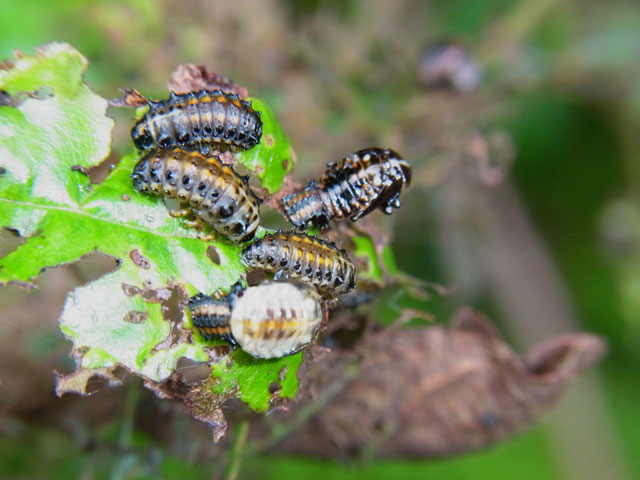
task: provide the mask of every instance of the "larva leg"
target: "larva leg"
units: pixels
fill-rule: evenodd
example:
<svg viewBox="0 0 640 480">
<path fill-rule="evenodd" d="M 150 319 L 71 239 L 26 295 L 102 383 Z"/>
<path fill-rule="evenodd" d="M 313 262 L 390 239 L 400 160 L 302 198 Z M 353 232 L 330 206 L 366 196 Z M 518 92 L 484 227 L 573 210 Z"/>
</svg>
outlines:
<svg viewBox="0 0 640 480">
<path fill-rule="evenodd" d="M 206 233 L 201 230 L 199 232 L 198 230 L 197 238 L 202 241 L 206 242 L 210 242 L 214 240 L 215 236 L 215 233 L 213 232 Z"/>
<path fill-rule="evenodd" d="M 169 215 L 174 218 L 178 218 L 187 216 L 188 215 L 192 212 L 190 208 L 183 208 L 185 209 L 172 210 L 168 210 Z"/>
<path fill-rule="evenodd" d="M 192 209 L 189 207 L 183 208 L 179 208 L 179 204 L 177 209 L 171 206 L 167 203 L 166 198 L 163 201 L 170 217 L 175 218 L 184 217 L 192 213 Z"/>
<path fill-rule="evenodd" d="M 188 227 L 193 228 L 199 229 L 201 228 L 201 224 L 196 220 L 184 220 L 184 225 Z"/>
<path fill-rule="evenodd" d="M 210 295 L 214 298 L 214 299 L 219 300 L 225 296 L 226 296 L 226 293 L 220 288 L 216 290 Z"/>
<path fill-rule="evenodd" d="M 203 241 L 210 242 L 215 238 L 215 232 L 210 232 L 204 233 L 204 224 L 200 219 L 196 218 L 194 219 L 184 219 L 184 225 L 188 227 L 196 229 L 198 231 L 197 238 Z"/>
</svg>

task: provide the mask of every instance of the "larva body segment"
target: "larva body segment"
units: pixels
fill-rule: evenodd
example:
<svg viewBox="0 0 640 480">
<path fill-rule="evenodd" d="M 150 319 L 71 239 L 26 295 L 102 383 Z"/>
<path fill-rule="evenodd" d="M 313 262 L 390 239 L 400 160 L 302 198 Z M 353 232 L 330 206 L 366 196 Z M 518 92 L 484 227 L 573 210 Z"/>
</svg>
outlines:
<svg viewBox="0 0 640 480">
<path fill-rule="evenodd" d="M 268 234 L 243 249 L 241 256 L 243 262 L 247 267 L 256 268 L 275 274 L 275 278 L 290 278 L 314 285 L 324 297 L 332 298 L 342 294 L 355 287 L 356 279 L 356 267 L 344 250 L 339 250 L 333 245 L 319 239 L 302 234 L 289 232 Z"/>
<path fill-rule="evenodd" d="M 206 155 L 216 150 L 244 150 L 252 148 L 259 143 L 262 135 L 262 123 L 259 112 L 253 109 L 250 102 L 238 99 L 237 95 L 225 93 L 220 90 L 210 91 L 203 91 L 177 95 L 172 92 L 168 100 L 156 102 L 149 102 L 150 109 L 134 126 L 131 133 L 134 144 L 141 151 L 156 149 L 170 150 L 176 148 L 188 150 L 197 150 Z"/>
<path fill-rule="evenodd" d="M 265 282 L 259 285 L 250 287 L 243 290 L 235 287 L 230 294 L 219 299 L 199 294 L 193 297 L 189 303 L 193 324 L 204 337 L 209 339 L 220 338 L 230 341 L 233 347 L 237 344 L 246 352 L 256 358 L 277 358 L 298 352 L 312 341 L 322 321 L 323 313 L 321 298 L 313 287 L 299 282 Z"/>
<path fill-rule="evenodd" d="M 236 242 L 244 242 L 252 239 L 259 224 L 259 201 L 247 185 L 246 180 L 235 173 L 232 168 L 223 164 L 216 156 L 206 157 L 198 153 L 177 149 L 172 151 L 164 151 L 150 152 L 143 156 L 136 165 L 132 175 L 134 188 L 141 192 L 150 193 L 169 198 L 175 198 L 201 221 L 208 224 L 217 232 Z"/>
<path fill-rule="evenodd" d="M 334 163 L 329 163 L 323 176 L 317 181 L 312 181 L 301 191 L 290 194 L 283 198 L 283 207 L 290 221 L 298 227 L 310 227 L 327 228 L 330 220 L 348 218 L 355 221 L 377 208 L 388 214 L 400 206 L 399 197 L 402 187 L 409 184 L 411 179 L 411 169 L 408 163 L 391 149 L 369 148 L 354 153 Z"/>
</svg>

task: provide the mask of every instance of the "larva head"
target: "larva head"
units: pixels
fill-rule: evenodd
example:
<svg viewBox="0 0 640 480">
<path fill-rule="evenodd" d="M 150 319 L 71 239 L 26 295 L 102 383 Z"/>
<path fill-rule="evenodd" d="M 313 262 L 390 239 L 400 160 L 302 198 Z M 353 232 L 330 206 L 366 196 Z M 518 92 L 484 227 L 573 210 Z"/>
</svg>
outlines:
<svg viewBox="0 0 640 480">
<path fill-rule="evenodd" d="M 401 171 L 404 178 L 404 185 L 408 186 L 410 184 L 412 173 L 411 167 L 407 161 L 399 154 L 395 151 L 391 149 L 384 149 L 384 156 L 391 162 L 397 165 Z"/>
<path fill-rule="evenodd" d="M 132 180 L 134 189 L 141 192 L 146 192 L 150 191 L 149 183 L 150 179 L 148 170 L 149 164 L 153 157 L 150 153 L 141 158 L 135 166 L 132 174 L 131 175 Z"/>
<path fill-rule="evenodd" d="M 144 117 L 136 123 L 132 129 L 131 134 L 134 144 L 138 150 L 144 151 L 152 148 L 154 144 L 154 140 L 148 125 Z"/>
<path fill-rule="evenodd" d="M 411 181 L 412 176 L 412 172 L 411 167 L 407 161 L 397 156 L 398 160 L 398 164 L 401 170 L 404 177 L 404 184 L 405 186 L 409 186 Z"/>
</svg>

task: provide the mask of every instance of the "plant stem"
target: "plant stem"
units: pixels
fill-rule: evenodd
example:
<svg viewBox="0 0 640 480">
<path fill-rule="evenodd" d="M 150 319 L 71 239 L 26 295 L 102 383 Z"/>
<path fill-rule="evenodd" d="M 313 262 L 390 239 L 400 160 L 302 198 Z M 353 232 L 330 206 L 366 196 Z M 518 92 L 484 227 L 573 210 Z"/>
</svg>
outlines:
<svg viewBox="0 0 640 480">
<path fill-rule="evenodd" d="M 225 477 L 228 480 L 236 480 L 239 472 L 249 430 L 249 423 L 248 419 L 245 419 L 240 422 L 236 428 L 233 446 L 230 454 L 230 458 Z"/>
</svg>

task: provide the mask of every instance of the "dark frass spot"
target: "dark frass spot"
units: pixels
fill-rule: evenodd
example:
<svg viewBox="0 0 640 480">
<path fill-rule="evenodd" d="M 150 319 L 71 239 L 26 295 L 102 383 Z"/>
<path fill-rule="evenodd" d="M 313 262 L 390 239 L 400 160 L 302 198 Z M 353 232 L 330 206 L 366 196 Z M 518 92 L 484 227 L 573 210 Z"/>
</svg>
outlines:
<svg viewBox="0 0 640 480">
<path fill-rule="evenodd" d="M 124 321 L 130 323 L 138 324 L 142 323 L 147 320 L 149 316 L 148 312 L 144 311 L 130 311 L 124 316 Z"/>
<path fill-rule="evenodd" d="M 141 254 L 139 250 L 135 249 L 130 251 L 129 255 L 134 264 L 141 268 L 145 269 L 149 269 L 151 267 L 151 263 L 146 257 Z"/>
</svg>

